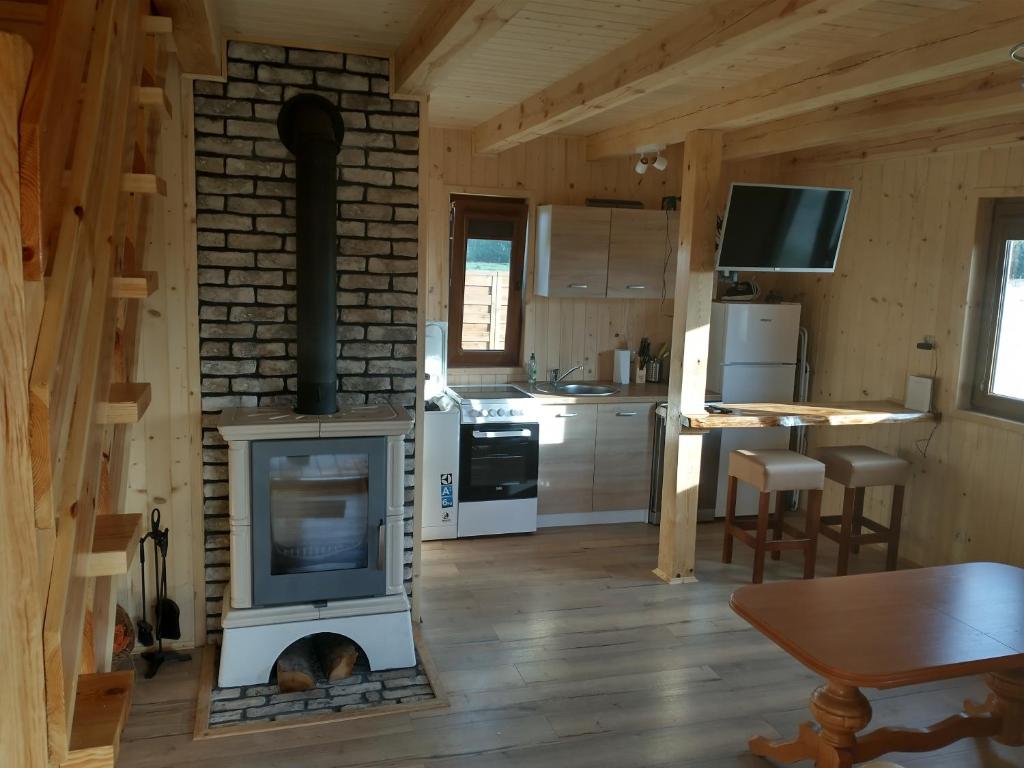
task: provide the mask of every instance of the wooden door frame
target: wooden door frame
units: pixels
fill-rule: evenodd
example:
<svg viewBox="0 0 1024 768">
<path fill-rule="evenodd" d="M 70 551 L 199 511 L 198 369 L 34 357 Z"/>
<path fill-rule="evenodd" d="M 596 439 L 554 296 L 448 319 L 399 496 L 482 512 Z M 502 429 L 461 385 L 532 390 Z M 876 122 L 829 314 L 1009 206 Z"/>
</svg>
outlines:
<svg viewBox="0 0 1024 768">
<path fill-rule="evenodd" d="M 448 346 L 448 359 L 454 363 L 454 367 L 471 368 L 503 367 L 522 368 L 523 342 L 523 327 L 525 320 L 526 251 L 530 210 L 528 201 L 523 198 L 460 195 L 462 199 L 473 197 L 478 198 L 466 204 L 469 210 L 455 210 L 452 220 L 449 247 L 448 313 L 449 319 Z M 464 325 L 464 309 L 466 262 L 457 265 L 455 255 L 457 246 L 465 255 L 467 235 L 466 217 L 474 212 L 492 214 L 495 219 L 503 219 L 514 222 L 515 230 L 512 241 L 505 337 L 506 347 L 500 350 L 466 350 L 461 347 L 462 330 L 451 325 Z M 514 217 L 503 209 L 507 205 L 515 205 L 519 210 Z M 518 318 L 513 328 L 509 322 L 515 313 Z M 450 206 L 455 207 L 454 197 L 449 197 Z M 457 322 L 452 321 L 453 309 Z M 525 207 L 525 218 L 520 216 Z M 479 363 L 474 363 L 474 359 L 481 359 Z"/>
<path fill-rule="evenodd" d="M 530 188 L 512 188 L 477 185 L 444 184 L 440 186 L 445 201 L 450 201 L 453 195 L 473 195 L 524 199 L 528 207 L 525 258 L 525 281 L 522 295 L 524 314 L 523 332 L 520 341 L 521 345 L 525 345 L 527 308 L 534 299 L 534 290 L 536 255 L 536 221 L 539 198 L 537 191 Z M 521 372 L 524 368 L 520 366 L 505 366 L 461 368 L 457 366 L 449 368 L 449 374 L 454 370 L 479 374 L 507 375 Z M 444 292 L 442 303 L 444 315 L 443 320 L 447 322 L 450 299 L 448 289 L 450 282 L 450 271 L 449 258 L 445 255 L 441 260 L 444 267 L 440 289 Z M 520 360 L 525 357 L 525 348 L 520 348 Z M 446 240 L 443 246 L 446 250 L 450 248 L 450 243 Z M 443 245 L 439 242 L 431 245 L 438 248 Z"/>
</svg>

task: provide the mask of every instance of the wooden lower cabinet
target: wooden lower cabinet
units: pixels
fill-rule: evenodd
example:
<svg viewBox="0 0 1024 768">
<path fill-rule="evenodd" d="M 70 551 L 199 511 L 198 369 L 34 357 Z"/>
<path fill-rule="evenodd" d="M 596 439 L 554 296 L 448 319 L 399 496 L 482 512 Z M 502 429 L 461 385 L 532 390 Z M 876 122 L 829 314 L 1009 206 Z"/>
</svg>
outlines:
<svg viewBox="0 0 1024 768">
<path fill-rule="evenodd" d="M 538 510 L 541 515 L 646 509 L 648 503 L 654 411 L 655 403 L 605 404 L 588 403 L 575 405 L 550 405 L 543 408 L 540 427 Z"/>
<path fill-rule="evenodd" d="M 544 406 L 540 426 L 539 470 L 538 475 L 538 514 L 559 514 L 591 511 L 598 409 L 596 404 Z"/>
<path fill-rule="evenodd" d="M 595 457 L 593 510 L 604 511 L 644 509 L 648 507 L 652 450 L 654 403 L 631 403 L 622 405 L 608 404 L 598 405 L 597 435 Z"/>
</svg>

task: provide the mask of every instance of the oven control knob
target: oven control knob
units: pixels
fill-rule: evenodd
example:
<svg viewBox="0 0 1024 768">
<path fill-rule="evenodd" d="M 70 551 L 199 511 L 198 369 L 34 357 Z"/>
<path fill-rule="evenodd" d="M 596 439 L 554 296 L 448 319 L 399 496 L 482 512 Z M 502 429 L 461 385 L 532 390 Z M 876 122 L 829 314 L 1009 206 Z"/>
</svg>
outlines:
<svg viewBox="0 0 1024 768">
<path fill-rule="evenodd" d="M 492 417 L 496 415 L 496 411 L 492 409 L 487 411 L 484 415 Z"/>
<path fill-rule="evenodd" d="M 512 409 L 514 410 L 510 410 L 509 415 L 514 417 L 517 416 L 522 416 L 524 412 L 516 410 Z"/>
<path fill-rule="evenodd" d="M 500 407 L 497 411 L 497 416 L 502 417 L 506 415 L 505 409 L 501 408 Z"/>
</svg>

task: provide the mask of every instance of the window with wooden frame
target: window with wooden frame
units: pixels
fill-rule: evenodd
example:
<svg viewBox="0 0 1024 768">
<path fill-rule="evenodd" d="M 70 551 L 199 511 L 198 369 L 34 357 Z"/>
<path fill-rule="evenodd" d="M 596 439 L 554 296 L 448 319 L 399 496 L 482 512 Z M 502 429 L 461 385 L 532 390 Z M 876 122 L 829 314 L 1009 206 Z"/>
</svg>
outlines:
<svg viewBox="0 0 1024 768">
<path fill-rule="evenodd" d="M 521 365 L 521 342 L 523 315 L 523 294 L 528 205 L 526 200 L 454 194 L 451 199 L 451 225 L 449 308 L 449 365 L 456 367 L 514 367 Z"/>
<path fill-rule="evenodd" d="M 996 416 L 1024 422 L 1024 199 L 998 200 L 994 205 L 988 257 L 984 275 L 983 300 L 980 320 L 974 383 L 971 400 L 973 409 Z"/>
</svg>

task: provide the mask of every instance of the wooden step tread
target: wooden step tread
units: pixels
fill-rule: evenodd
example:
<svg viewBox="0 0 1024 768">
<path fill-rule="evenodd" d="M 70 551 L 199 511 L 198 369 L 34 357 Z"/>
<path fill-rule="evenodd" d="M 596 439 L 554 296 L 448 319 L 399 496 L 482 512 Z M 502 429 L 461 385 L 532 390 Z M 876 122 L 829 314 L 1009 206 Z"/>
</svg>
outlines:
<svg viewBox="0 0 1024 768">
<path fill-rule="evenodd" d="M 137 513 L 131 514 L 104 514 L 96 516 L 94 535 L 92 549 L 87 561 L 86 576 L 91 577 L 109 576 L 126 574 L 133 561 L 138 550 L 139 531 L 142 515 Z"/>
<path fill-rule="evenodd" d="M 153 174 L 147 173 L 124 173 L 122 176 L 122 191 L 129 193 L 148 195 L 156 195 L 165 196 L 167 187 L 164 179 Z"/>
<path fill-rule="evenodd" d="M 143 299 L 153 294 L 159 286 L 158 272 L 153 271 L 144 271 L 133 273 L 128 273 L 112 276 L 111 293 L 112 298 L 129 299 Z"/>
<path fill-rule="evenodd" d="M 78 680 L 73 721 L 67 758 L 61 762 L 61 768 L 114 768 L 121 734 L 129 711 L 134 675 L 131 671 L 79 675 Z"/>
<path fill-rule="evenodd" d="M 151 387 L 149 383 L 116 383 L 110 385 L 107 400 L 98 403 L 96 419 L 99 424 L 133 424 L 141 420 L 151 400 Z"/>
</svg>

